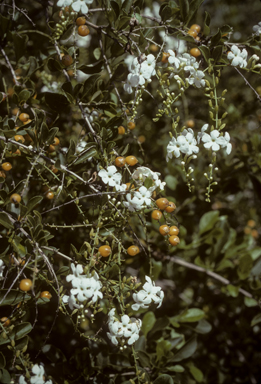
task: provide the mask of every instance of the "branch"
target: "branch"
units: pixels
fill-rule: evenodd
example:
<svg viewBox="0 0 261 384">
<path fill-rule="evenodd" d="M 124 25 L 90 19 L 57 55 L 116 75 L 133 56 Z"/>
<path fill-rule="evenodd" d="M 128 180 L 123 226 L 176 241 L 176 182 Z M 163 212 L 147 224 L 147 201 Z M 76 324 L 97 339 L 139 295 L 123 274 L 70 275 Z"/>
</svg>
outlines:
<svg viewBox="0 0 261 384">
<path fill-rule="evenodd" d="M 234 68 L 241 76 L 245 81 L 245 82 L 253 91 L 256 95 L 258 100 L 261 102 L 261 98 L 257 92 L 248 81 L 244 75 L 240 72 L 238 68 L 234 67 Z"/>
<path fill-rule="evenodd" d="M 211 277 L 219 281 L 225 285 L 231 284 L 231 282 L 227 279 L 217 274 L 216 273 L 203 268 L 191 263 L 187 262 L 182 259 L 175 256 L 171 257 L 172 256 L 166 256 L 164 259 L 191 269 L 195 270 L 199 272 L 202 272 Z M 250 293 L 241 288 L 239 288 L 239 292 L 245 296 L 251 298 L 254 296 Z"/>
<path fill-rule="evenodd" d="M 1 45 L 0 44 L 0 49 L 10 70 L 14 79 L 16 85 L 20 85 L 20 84 L 17 79 L 16 76 L 15 72 L 9 60 L 9 59 Z"/>
</svg>

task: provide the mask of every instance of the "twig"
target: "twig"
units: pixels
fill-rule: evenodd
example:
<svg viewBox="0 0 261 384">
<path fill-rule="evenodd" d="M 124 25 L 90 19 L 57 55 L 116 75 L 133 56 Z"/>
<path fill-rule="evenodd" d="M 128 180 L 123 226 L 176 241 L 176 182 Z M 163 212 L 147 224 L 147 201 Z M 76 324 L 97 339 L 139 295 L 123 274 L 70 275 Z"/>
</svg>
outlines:
<svg viewBox="0 0 261 384">
<path fill-rule="evenodd" d="M 217 280 L 226 285 L 231 284 L 231 282 L 227 279 L 217 274 L 216 273 L 203 268 L 191 263 L 187 262 L 180 258 L 175 256 L 171 257 L 172 256 L 166 256 L 164 259 L 191 269 L 195 270 L 199 272 L 202 272 L 211 277 Z M 239 292 L 245 296 L 251 298 L 254 296 L 250 293 L 241 288 L 239 288 Z"/>
<path fill-rule="evenodd" d="M 68 260 L 73 260 L 68 256 L 67 256 L 60 252 L 56 249 L 51 248 L 51 247 L 46 246 L 42 246 L 42 248 L 53 252 L 56 254 L 57 254 L 64 258 Z"/>
<path fill-rule="evenodd" d="M 261 102 L 261 98 L 257 92 L 248 81 L 244 75 L 239 71 L 239 69 L 234 66 L 234 68 L 241 76 L 244 80 L 247 85 L 251 88 L 256 95 L 258 100 Z"/>
<path fill-rule="evenodd" d="M 0 49 L 10 70 L 14 79 L 16 85 L 20 85 L 20 84 L 17 79 L 16 76 L 15 72 L 9 60 L 9 59 L 1 45 L 0 44 Z"/>
<path fill-rule="evenodd" d="M 30 22 L 35 28 L 36 26 L 36 25 L 30 18 L 25 11 L 26 10 L 21 9 L 15 5 L 15 8 L 19 11 L 17 12 L 21 12 Z M 3 7 L 7 7 L 12 8 L 14 7 L 7 4 L 2 4 Z M 14 5 L 14 2 L 13 3 Z"/>
</svg>

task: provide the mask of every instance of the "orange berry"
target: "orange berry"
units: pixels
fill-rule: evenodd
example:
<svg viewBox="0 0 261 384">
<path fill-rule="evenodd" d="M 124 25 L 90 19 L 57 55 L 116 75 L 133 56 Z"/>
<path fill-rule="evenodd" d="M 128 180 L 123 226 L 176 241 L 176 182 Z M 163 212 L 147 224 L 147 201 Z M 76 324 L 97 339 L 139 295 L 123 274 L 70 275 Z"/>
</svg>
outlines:
<svg viewBox="0 0 261 384">
<path fill-rule="evenodd" d="M 196 58 L 200 56 L 201 54 L 200 50 L 197 48 L 192 48 L 190 51 L 190 55 Z"/>
<path fill-rule="evenodd" d="M 161 225 L 159 229 L 160 234 L 164 236 L 168 235 L 170 230 L 170 229 L 168 225 Z"/>
<path fill-rule="evenodd" d="M 198 41 L 200 41 L 200 37 L 198 36 L 196 36 L 195 40 Z"/>
<path fill-rule="evenodd" d="M 121 135 L 125 134 L 125 128 L 123 126 L 119 126 L 118 129 L 118 134 Z"/>
<path fill-rule="evenodd" d="M 13 153 L 13 154 L 20 155 L 21 155 L 21 151 L 18 149 L 14 152 Z"/>
<path fill-rule="evenodd" d="M 14 138 L 16 141 L 21 141 L 23 144 L 25 141 L 25 140 L 23 136 L 21 135 L 15 135 Z"/>
<path fill-rule="evenodd" d="M 78 17 L 76 20 L 76 22 L 77 26 L 81 26 L 85 24 L 86 20 L 86 18 L 82 16 L 83 17 Z"/>
<path fill-rule="evenodd" d="M 193 24 L 190 28 L 190 30 L 193 30 L 197 32 L 198 34 L 201 30 L 201 29 L 200 25 L 197 24 Z"/>
<path fill-rule="evenodd" d="M 32 286 L 32 280 L 28 279 L 22 279 L 19 285 L 19 287 L 21 290 L 26 292 L 30 290 Z"/>
<path fill-rule="evenodd" d="M 56 172 L 57 174 L 59 170 L 53 165 L 51 165 L 50 168 L 52 172 L 56 174 Z"/>
<path fill-rule="evenodd" d="M 87 25 L 82 25 L 78 27 L 78 33 L 79 35 L 84 37 L 85 36 L 89 35 L 90 31 Z"/>
<path fill-rule="evenodd" d="M 251 228 L 249 227 L 245 227 L 244 229 L 244 233 L 247 235 L 251 233 Z"/>
<path fill-rule="evenodd" d="M 12 169 L 12 165 L 8 162 L 6 162 L 2 164 L 2 168 L 4 171 L 8 171 Z"/>
<path fill-rule="evenodd" d="M 52 145 L 55 146 L 59 145 L 60 141 L 57 137 L 55 137 L 53 142 Z"/>
<path fill-rule="evenodd" d="M 138 162 L 137 158 L 134 156 L 127 156 L 125 160 L 126 160 L 126 162 L 129 166 L 133 166 L 137 164 Z"/>
<path fill-rule="evenodd" d="M 251 236 L 256 239 L 257 238 L 259 237 L 259 234 L 257 230 L 256 229 L 252 229 L 254 230 L 251 230 Z"/>
<path fill-rule="evenodd" d="M 199 34 L 194 30 L 191 30 L 191 28 L 187 33 L 194 38 L 197 38 L 195 37 Z"/>
<path fill-rule="evenodd" d="M 6 176 L 5 172 L 0 170 L 0 177 L 2 178 L 6 178 Z"/>
<path fill-rule="evenodd" d="M 139 137 L 138 135 L 138 142 L 141 144 L 145 142 L 146 141 L 146 137 L 144 135 L 140 135 Z"/>
<path fill-rule="evenodd" d="M 176 237 L 179 233 L 179 230 L 177 226 L 171 226 L 170 228 L 169 235 L 171 236 L 175 235 Z"/>
<path fill-rule="evenodd" d="M 50 153 L 55 151 L 55 146 L 54 145 L 50 145 L 48 149 L 48 153 L 49 151 Z"/>
<path fill-rule="evenodd" d="M 133 130 L 136 126 L 137 125 L 133 122 L 129 122 L 127 125 L 130 130 Z"/>
<path fill-rule="evenodd" d="M 248 220 L 247 224 L 250 228 L 254 228 L 256 224 L 257 223 L 253 220 L 252 219 Z"/>
<path fill-rule="evenodd" d="M 165 212 L 169 213 L 173 212 L 176 208 L 176 206 L 174 202 L 169 202 L 169 205 L 165 208 Z"/>
<path fill-rule="evenodd" d="M 168 208 L 169 202 L 166 198 L 165 198 L 160 198 L 156 200 L 156 205 L 157 205 L 159 209 L 164 210 L 167 206 Z"/>
<path fill-rule="evenodd" d="M 127 253 L 131 256 L 136 256 L 140 251 L 138 247 L 134 245 L 133 245 L 129 247 L 128 246 Z"/>
<path fill-rule="evenodd" d="M 158 210 L 153 210 L 151 215 L 152 219 L 156 220 L 160 220 L 162 216 L 162 212 Z"/>
<path fill-rule="evenodd" d="M 151 44 L 150 47 L 150 51 L 154 53 L 158 52 L 159 48 L 157 45 L 153 44 Z"/>
<path fill-rule="evenodd" d="M 170 236 L 168 240 L 170 244 L 175 246 L 175 245 L 179 244 L 180 240 L 178 236 L 172 235 L 174 236 Z"/>
<path fill-rule="evenodd" d="M 52 296 L 49 291 L 42 291 L 40 295 L 41 298 L 46 298 L 50 300 Z"/>
<path fill-rule="evenodd" d="M 15 204 L 19 204 L 21 201 L 21 196 L 19 194 L 15 193 L 10 196 L 10 201 Z"/>
<path fill-rule="evenodd" d="M 126 161 L 124 157 L 117 157 L 115 160 L 115 165 L 118 167 L 124 167 L 124 166 L 126 163 Z"/>
<path fill-rule="evenodd" d="M 108 257 L 111 253 L 111 247 L 107 245 L 102 245 L 104 246 L 100 246 L 98 250 L 102 257 Z"/>
<path fill-rule="evenodd" d="M 69 55 L 67 54 L 62 57 L 62 61 L 63 65 L 67 67 L 71 65 L 73 62 L 73 58 Z"/>
<path fill-rule="evenodd" d="M 3 324 L 2 323 L 3 327 L 5 327 L 9 326 L 11 322 L 10 319 L 9 319 L 6 317 L 2 317 L 0 320 Z"/>
<path fill-rule="evenodd" d="M 54 193 L 51 191 L 50 191 L 46 193 L 45 197 L 50 200 L 52 200 L 54 197 Z"/>
<path fill-rule="evenodd" d="M 170 55 L 168 52 L 163 52 L 161 62 L 164 63 L 168 63 L 168 59 Z"/>
<path fill-rule="evenodd" d="M 22 122 L 27 122 L 29 118 L 29 115 L 26 113 L 21 113 L 19 116 L 19 120 Z"/>
<path fill-rule="evenodd" d="M 194 120 L 192 119 L 190 119 L 185 122 L 187 123 L 185 123 L 188 128 L 194 128 L 195 124 Z"/>
<path fill-rule="evenodd" d="M 132 184 L 128 182 L 129 183 L 126 183 L 127 188 L 128 190 L 132 189 L 136 189 L 135 188 L 134 184 Z"/>
</svg>

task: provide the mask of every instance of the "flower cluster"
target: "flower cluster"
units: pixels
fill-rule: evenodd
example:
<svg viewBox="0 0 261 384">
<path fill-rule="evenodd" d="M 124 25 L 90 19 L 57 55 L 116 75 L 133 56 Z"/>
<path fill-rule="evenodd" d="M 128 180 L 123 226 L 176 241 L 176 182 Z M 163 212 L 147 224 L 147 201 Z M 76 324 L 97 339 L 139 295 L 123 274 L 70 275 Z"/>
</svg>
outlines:
<svg viewBox="0 0 261 384">
<path fill-rule="evenodd" d="M 79 263 L 76 267 L 72 262 L 71 267 L 73 274 L 69 274 L 66 278 L 67 282 L 71 282 L 73 287 L 70 291 L 70 295 L 63 295 L 63 302 L 68 304 L 71 309 L 75 308 L 79 308 L 79 304 L 76 302 L 85 302 L 91 300 L 94 304 L 98 299 L 98 297 L 102 299 L 103 295 L 101 291 L 102 285 L 96 272 L 90 277 L 86 275 L 82 275 L 83 271 L 83 267 Z"/>
<path fill-rule="evenodd" d="M 44 366 L 35 364 L 32 369 L 32 373 L 35 375 L 30 377 L 30 384 L 52 384 L 52 380 L 45 381 L 44 376 L 45 376 L 45 372 L 43 367 Z M 19 378 L 19 384 L 27 384 L 27 381 L 26 381 L 24 376 L 22 374 Z"/>
<path fill-rule="evenodd" d="M 140 309 L 141 308 L 148 308 L 151 303 L 153 302 L 156 304 L 158 304 L 157 308 L 159 308 L 162 304 L 163 299 L 164 297 L 164 293 L 161 289 L 161 287 L 156 287 L 154 281 L 153 283 L 149 276 L 145 276 L 146 282 L 138 293 L 134 293 L 133 295 L 133 299 L 136 303 L 131 306 L 132 309 L 136 311 Z"/>
<path fill-rule="evenodd" d="M 181 153 L 186 155 L 190 155 L 195 154 L 199 152 L 199 148 L 197 145 L 201 140 L 204 144 L 203 145 L 206 149 L 210 149 L 214 151 L 218 151 L 221 147 L 226 149 L 226 153 L 230 155 L 232 148 L 230 141 L 230 136 L 227 131 L 224 136 L 220 136 L 220 131 L 216 130 L 211 131 L 210 134 L 205 132 L 208 128 L 208 124 L 205 124 L 201 129 L 197 136 L 197 141 L 194 136 L 194 132 L 190 127 L 187 131 L 186 129 L 176 138 L 172 137 L 170 141 L 167 146 L 167 150 L 166 161 L 172 158 L 173 154 L 177 159 Z"/>
<path fill-rule="evenodd" d="M 195 154 L 199 152 L 199 147 L 197 146 L 197 142 L 194 136 L 194 132 L 190 127 L 187 131 L 186 129 L 176 138 L 172 137 L 167 147 L 167 152 L 166 161 L 167 161 L 172 158 L 173 154 L 177 158 L 179 157 L 181 153 L 182 153 L 186 155 L 190 155 Z"/>
<path fill-rule="evenodd" d="M 136 341 L 138 340 L 142 323 L 141 319 L 131 318 L 127 315 L 121 316 L 121 321 L 115 317 L 115 308 L 110 310 L 109 315 L 109 322 L 108 324 L 110 332 L 107 332 L 107 335 L 111 341 L 114 345 L 118 345 L 118 338 L 124 343 L 126 339 L 128 345 L 132 345 Z"/>
<path fill-rule="evenodd" d="M 161 181 L 159 177 L 161 173 L 152 171 L 148 168 L 143 166 L 139 167 L 133 172 L 132 177 L 137 183 L 138 185 L 142 185 L 147 179 L 151 180 L 152 184 L 148 189 L 151 193 L 152 192 L 157 188 L 159 188 L 159 190 L 164 190 L 166 183 Z"/>
<path fill-rule="evenodd" d="M 124 89 L 128 94 L 132 93 L 132 89 L 133 87 L 137 87 L 139 85 L 144 85 L 146 81 L 150 81 L 151 77 L 152 76 L 156 74 L 155 68 L 156 64 L 155 57 L 151 54 L 147 55 L 149 56 L 142 55 L 142 58 L 134 58 L 129 64 L 129 68 L 130 72 L 127 77 L 127 81 L 124 85 Z"/>
<path fill-rule="evenodd" d="M 245 48 L 241 51 L 236 45 L 234 45 L 231 47 L 231 51 L 228 52 L 227 56 L 230 61 L 231 59 L 231 65 L 234 66 L 238 66 L 241 68 L 246 67 L 247 65 L 247 58 L 248 54 Z"/>
<path fill-rule="evenodd" d="M 57 4 L 58 7 L 64 7 L 69 6 L 71 5 L 73 10 L 76 12 L 80 12 L 84 14 L 85 14 L 88 12 L 88 8 L 87 3 L 88 5 L 92 4 L 93 0 L 75 0 L 77 1 L 71 0 L 59 0 Z"/>
<path fill-rule="evenodd" d="M 129 192 L 126 196 L 127 201 L 123 203 L 126 208 L 133 212 L 133 211 L 137 211 L 147 207 L 151 206 L 151 198 L 152 192 L 144 186 L 141 186 L 138 191 L 134 191 L 131 195 Z"/>
<path fill-rule="evenodd" d="M 3 260 L 0 259 L 0 281 L 3 280 L 4 276 L 3 278 L 3 273 L 5 268 L 5 264 L 4 264 Z"/>
</svg>

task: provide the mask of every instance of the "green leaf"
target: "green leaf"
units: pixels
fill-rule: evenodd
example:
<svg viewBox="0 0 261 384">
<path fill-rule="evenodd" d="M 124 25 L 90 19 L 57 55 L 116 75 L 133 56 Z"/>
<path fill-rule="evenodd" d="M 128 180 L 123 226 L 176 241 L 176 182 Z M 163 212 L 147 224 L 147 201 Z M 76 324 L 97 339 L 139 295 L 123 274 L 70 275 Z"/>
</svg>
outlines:
<svg viewBox="0 0 261 384">
<path fill-rule="evenodd" d="M 3 369 L 5 367 L 6 363 L 4 355 L 0 352 L 0 369 Z"/>
<path fill-rule="evenodd" d="M 257 315 L 252 319 L 251 324 L 251 326 L 255 326 L 257 324 L 261 322 L 261 313 Z"/>
<path fill-rule="evenodd" d="M 150 355 L 144 351 L 138 350 L 136 352 L 138 356 L 139 362 L 139 364 L 143 367 L 150 367 L 151 363 L 150 359 Z"/>
<path fill-rule="evenodd" d="M 29 341 L 29 337 L 27 336 L 22 337 L 24 338 L 18 339 L 20 340 L 16 342 L 15 346 L 16 350 L 21 350 L 26 346 L 27 346 Z"/>
<path fill-rule="evenodd" d="M 188 0 L 179 0 L 179 3 L 181 15 L 181 20 L 185 23 L 186 23 L 189 12 L 189 4 Z"/>
<path fill-rule="evenodd" d="M 177 353 L 171 360 L 171 362 L 178 362 L 188 358 L 193 355 L 197 348 L 197 336 L 193 336 Z"/>
<path fill-rule="evenodd" d="M 193 377 L 196 381 L 200 383 L 201 382 L 203 381 L 204 377 L 202 372 L 198 368 L 191 364 L 189 367 L 190 372 Z"/>
<path fill-rule="evenodd" d="M 43 197 L 41 196 L 35 196 L 33 197 L 29 200 L 29 201 L 27 205 L 27 214 L 35 208 L 36 206 L 37 205 L 42 201 Z"/>
<path fill-rule="evenodd" d="M 1 372 L 0 379 L 2 384 L 9 384 L 11 381 L 11 377 L 9 373 L 6 369 L 2 369 L 0 372 Z"/>
<path fill-rule="evenodd" d="M 91 93 L 92 93 L 96 83 L 100 77 L 100 74 L 95 74 L 91 76 L 84 82 L 83 91 L 83 96 L 81 97 L 85 97 L 87 96 Z"/>
<path fill-rule="evenodd" d="M 164 180 L 165 181 L 168 188 L 169 188 L 173 191 L 175 190 L 178 183 L 178 182 L 177 178 L 171 175 L 167 175 Z"/>
<path fill-rule="evenodd" d="M 169 321 L 168 317 L 164 316 L 166 317 L 164 317 L 157 319 L 151 331 L 151 332 L 156 333 L 154 332 L 160 331 L 168 326 L 170 321 Z"/>
<path fill-rule="evenodd" d="M 160 13 L 161 18 L 164 22 L 171 18 L 172 14 L 172 10 L 170 6 L 166 5 L 162 10 Z"/>
<path fill-rule="evenodd" d="M 163 339 L 157 342 L 156 350 L 157 360 L 159 361 L 161 360 L 163 356 L 167 356 L 169 352 L 172 347 L 172 346 L 171 342 Z"/>
<path fill-rule="evenodd" d="M 142 325 L 141 329 L 145 336 L 148 334 L 148 333 L 153 327 L 156 321 L 156 320 L 155 316 L 153 312 L 149 311 L 144 316 L 142 321 Z"/>
<path fill-rule="evenodd" d="M 159 376 L 153 383 L 154 384 L 174 384 L 172 377 L 166 374 L 163 374 Z"/>
<path fill-rule="evenodd" d="M 217 45 L 220 41 L 222 36 L 221 33 L 220 28 L 217 33 L 211 38 L 211 45 L 212 47 Z"/>
<path fill-rule="evenodd" d="M 9 229 L 13 229 L 13 225 L 12 222 L 8 216 L 5 212 L 0 212 L 0 224 L 4 226 L 5 228 Z"/>
<path fill-rule="evenodd" d="M 96 148 L 92 148 L 90 149 L 85 152 L 83 151 L 84 153 L 79 156 L 78 160 L 74 162 L 74 166 L 75 165 L 79 164 L 91 158 L 97 154 L 97 152 Z"/>
<path fill-rule="evenodd" d="M 12 21 L 8 18 L 5 17 L 1 15 L 1 12 L 0 14 L 0 32 L 2 36 L 8 31 L 11 25 Z"/>
<path fill-rule="evenodd" d="M 80 70 L 86 74 L 96 74 L 100 73 L 103 66 L 103 61 L 98 61 L 92 64 L 84 65 L 78 68 Z"/>
<path fill-rule="evenodd" d="M 9 332 L 8 338 L 4 338 L 2 334 L 0 336 L 0 345 L 6 344 L 10 342 L 10 340 L 18 340 L 22 338 L 26 335 L 32 330 L 32 326 L 30 323 L 26 322 L 24 323 L 23 323 L 16 325 L 10 333 Z"/>
<path fill-rule="evenodd" d="M 208 212 L 203 215 L 200 220 L 199 227 L 199 234 L 202 234 L 212 229 L 218 220 L 219 216 L 219 211 L 211 211 L 213 212 Z"/>
<path fill-rule="evenodd" d="M 252 257 L 248 254 L 247 254 L 242 257 L 241 257 L 239 261 L 239 265 L 237 269 L 237 273 L 238 275 L 241 280 L 244 280 L 249 277 L 253 264 L 253 262 Z"/>
<path fill-rule="evenodd" d="M 207 322 L 204 318 L 200 320 L 195 329 L 196 332 L 201 334 L 205 334 L 211 331 L 212 327 L 212 326 L 208 321 Z"/>
<path fill-rule="evenodd" d="M 204 36 L 208 36 L 210 33 L 210 27 L 209 29 L 210 21 L 210 14 L 209 16 L 208 12 L 205 11 L 205 16 L 204 25 L 203 34 Z"/>
<path fill-rule="evenodd" d="M 251 298 L 245 296 L 244 298 L 244 302 L 247 307 L 253 307 L 258 305 L 258 303 L 255 299 Z"/>
<path fill-rule="evenodd" d="M 31 296 L 23 293 L 16 290 L 10 290 L 10 292 L 9 293 L 7 289 L 2 289 L 0 292 L 0 306 L 9 305 L 13 305 L 17 304 L 22 301 L 26 301 L 31 299 Z"/>
<path fill-rule="evenodd" d="M 194 16 L 203 2 L 205 1 L 203 0 L 192 0 L 189 5 L 189 12 L 188 17 L 186 23 L 187 25 L 189 22 Z"/>
<path fill-rule="evenodd" d="M 215 47 L 212 53 L 212 56 L 214 60 L 214 64 L 218 62 L 222 56 L 223 50 L 223 46 L 221 45 L 219 45 Z"/>
<path fill-rule="evenodd" d="M 122 9 L 128 14 L 130 10 L 133 3 L 133 0 L 126 0 L 123 2 Z"/>
<path fill-rule="evenodd" d="M 204 45 L 202 45 L 198 47 L 202 54 L 206 62 L 208 62 L 208 61 L 210 57 L 210 51 L 208 47 Z"/>
<path fill-rule="evenodd" d="M 197 308 L 193 308 L 186 310 L 179 315 L 178 317 L 178 321 L 181 322 L 195 322 L 201 320 L 205 315 L 205 313 L 201 310 Z"/>
<path fill-rule="evenodd" d="M 180 365 L 173 365 L 175 366 L 167 367 L 165 368 L 169 371 L 180 373 L 184 372 L 185 368 Z"/>
<path fill-rule="evenodd" d="M 224 288 L 229 294 L 229 295 L 233 297 L 237 297 L 239 292 L 239 288 L 234 286 L 235 285 L 230 284 L 225 287 Z"/>
</svg>

